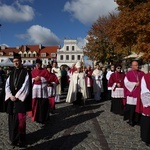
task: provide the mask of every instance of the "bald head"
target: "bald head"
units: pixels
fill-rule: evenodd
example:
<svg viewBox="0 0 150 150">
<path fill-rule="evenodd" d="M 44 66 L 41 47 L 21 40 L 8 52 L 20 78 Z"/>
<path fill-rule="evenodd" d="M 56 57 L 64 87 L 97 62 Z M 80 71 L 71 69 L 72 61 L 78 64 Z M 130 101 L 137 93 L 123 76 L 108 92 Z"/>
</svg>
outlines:
<svg viewBox="0 0 150 150">
<path fill-rule="evenodd" d="M 131 63 L 132 67 L 131 65 L 132 69 L 133 70 L 138 70 L 139 69 L 139 65 L 137 61 L 132 61 L 132 65 Z"/>
</svg>

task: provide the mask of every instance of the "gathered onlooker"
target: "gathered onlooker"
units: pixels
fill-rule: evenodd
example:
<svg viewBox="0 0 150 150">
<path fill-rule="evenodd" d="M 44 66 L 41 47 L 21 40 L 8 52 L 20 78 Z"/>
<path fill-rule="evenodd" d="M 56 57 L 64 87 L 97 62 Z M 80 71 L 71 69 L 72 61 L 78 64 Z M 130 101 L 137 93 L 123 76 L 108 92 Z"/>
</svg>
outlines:
<svg viewBox="0 0 150 150">
<path fill-rule="evenodd" d="M 63 93 L 67 85 L 67 72 L 64 66 L 59 67 L 62 69 L 60 69 L 61 71 L 61 90 Z"/>
</svg>

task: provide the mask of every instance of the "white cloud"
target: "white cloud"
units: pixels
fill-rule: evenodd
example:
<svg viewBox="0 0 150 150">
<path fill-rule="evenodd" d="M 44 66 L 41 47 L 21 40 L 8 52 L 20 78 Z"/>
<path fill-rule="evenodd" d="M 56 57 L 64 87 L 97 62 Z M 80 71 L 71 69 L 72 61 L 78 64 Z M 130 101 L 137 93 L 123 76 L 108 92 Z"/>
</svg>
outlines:
<svg viewBox="0 0 150 150">
<path fill-rule="evenodd" d="M 87 42 L 88 41 L 84 38 L 79 38 L 81 37 L 77 38 L 77 44 L 79 47 L 80 48 L 84 48 Z"/>
<path fill-rule="evenodd" d="M 58 45 L 60 44 L 60 40 L 59 39 L 50 29 L 43 27 L 39 25 L 34 25 L 30 27 L 27 31 L 27 35 L 22 35 L 20 36 L 26 38 L 30 41 L 29 42 L 36 44 L 41 44 L 54 45 Z"/>
<path fill-rule="evenodd" d="M 64 11 L 69 12 L 72 16 L 74 18 L 78 20 L 84 24 L 90 24 L 97 20 L 99 16 L 103 16 L 106 15 L 111 12 L 114 11 L 117 6 L 117 4 L 113 1 L 115 0 L 72 0 L 71 2 L 67 1 L 64 7 Z"/>
<path fill-rule="evenodd" d="M 18 22 L 29 21 L 33 20 L 33 19 L 35 15 L 33 8 L 28 5 L 24 5 L 22 4 L 18 1 L 17 1 L 12 4 L 13 5 L 0 4 L 0 20 L 2 20 L 10 22 Z"/>
</svg>

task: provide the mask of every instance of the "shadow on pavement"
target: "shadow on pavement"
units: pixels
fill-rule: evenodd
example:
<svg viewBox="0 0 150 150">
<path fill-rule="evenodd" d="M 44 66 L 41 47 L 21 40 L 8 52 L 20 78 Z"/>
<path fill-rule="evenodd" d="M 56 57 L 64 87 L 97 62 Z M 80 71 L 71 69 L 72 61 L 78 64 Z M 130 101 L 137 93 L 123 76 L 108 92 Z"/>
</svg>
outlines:
<svg viewBox="0 0 150 150">
<path fill-rule="evenodd" d="M 90 132 L 86 131 L 78 134 L 69 135 L 57 138 L 58 139 L 54 139 L 40 144 L 38 144 L 34 146 L 32 146 L 28 148 L 25 149 L 28 150 L 70 150 L 81 142 L 86 138 L 87 138 L 87 137 Z"/>
<path fill-rule="evenodd" d="M 60 134 L 59 132 L 66 132 L 66 130 L 69 131 L 69 129 L 73 127 L 73 129 L 79 124 L 83 123 L 94 118 L 99 116 L 103 111 L 98 111 L 94 113 L 92 113 L 94 112 L 89 110 L 91 110 L 100 108 L 102 105 L 103 104 L 91 105 L 90 104 L 83 107 L 75 106 L 71 105 L 57 109 L 57 113 L 54 115 L 50 116 L 50 119 L 43 128 L 34 132 L 27 134 L 27 144 L 30 145 L 34 144 L 43 139 L 45 144 L 45 141 L 50 140 L 48 143 L 51 145 L 53 143 L 57 146 L 59 142 L 58 142 L 59 140 L 62 141 L 70 136 L 71 137 L 73 138 L 78 137 L 79 134 L 82 137 L 88 136 L 87 135 L 89 131 L 78 134 L 72 135 L 60 133 L 62 137 L 59 136 L 59 138 L 54 140 L 51 140 L 55 134 Z M 77 141 L 80 142 L 85 138 L 76 138 L 81 140 Z M 70 143 L 71 145 L 74 143 Z M 72 132 L 71 130 L 70 133 Z"/>
</svg>

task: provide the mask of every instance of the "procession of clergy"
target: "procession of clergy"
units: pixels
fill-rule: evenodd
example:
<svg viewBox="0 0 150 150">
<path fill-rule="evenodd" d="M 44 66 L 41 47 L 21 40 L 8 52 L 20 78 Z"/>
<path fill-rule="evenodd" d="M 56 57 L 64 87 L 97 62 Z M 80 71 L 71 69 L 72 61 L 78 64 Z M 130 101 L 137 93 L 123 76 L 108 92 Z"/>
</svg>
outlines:
<svg viewBox="0 0 150 150">
<path fill-rule="evenodd" d="M 125 73 L 123 72 L 121 64 L 111 65 L 109 70 L 105 67 L 100 67 L 97 63 L 92 69 L 90 65 L 85 67 L 84 67 L 82 62 L 78 62 L 72 65 L 70 69 L 65 70 L 63 65 L 61 69 L 57 66 L 57 62 L 48 65 L 44 68 L 42 68 L 42 62 L 40 59 L 36 59 L 36 64 L 34 70 L 29 70 L 23 67 L 21 58 L 19 54 L 15 54 L 13 59 L 14 67 L 7 79 L 1 94 L 1 103 L 0 111 L 8 113 L 8 118 L 9 136 L 10 144 L 14 146 L 24 147 L 26 143 L 26 115 L 31 116 L 31 120 L 41 124 L 45 124 L 48 121 L 50 113 L 55 113 L 55 103 L 60 102 L 60 96 L 62 91 L 64 91 L 64 85 L 67 81 L 68 85 L 68 90 L 67 95 L 66 102 L 74 105 L 85 106 L 87 100 L 92 100 L 96 102 L 101 102 L 105 100 L 111 100 L 111 106 L 110 111 L 115 114 L 123 115 L 123 120 L 127 122 L 130 126 L 140 125 L 141 137 L 142 141 L 144 141 L 147 146 L 150 146 L 150 73 L 146 74 L 139 69 L 138 61 L 133 61 L 131 64 L 131 69 Z M 66 73 L 66 78 L 62 78 L 62 72 L 63 68 Z"/>
</svg>

